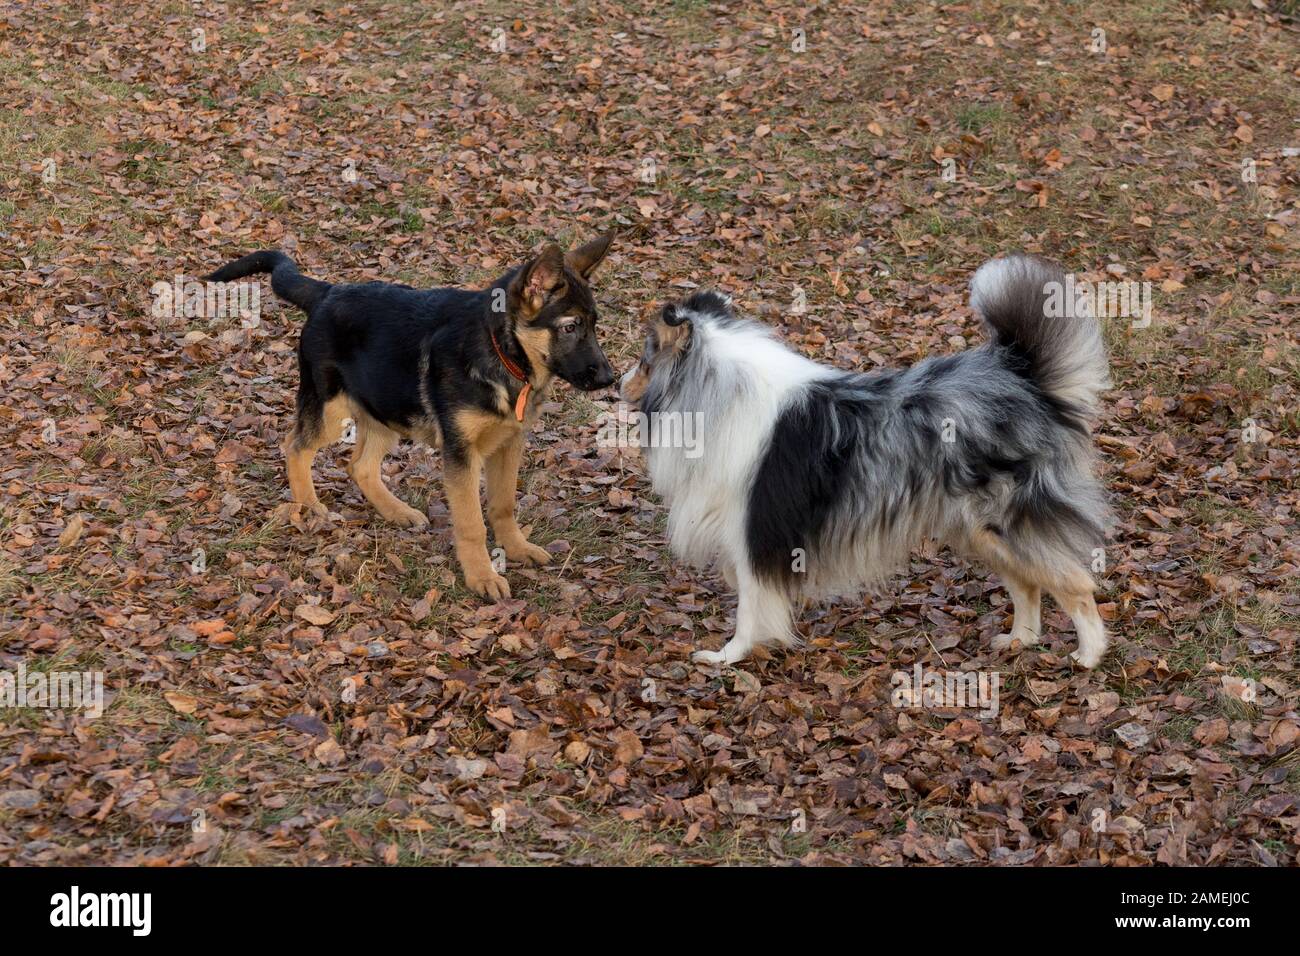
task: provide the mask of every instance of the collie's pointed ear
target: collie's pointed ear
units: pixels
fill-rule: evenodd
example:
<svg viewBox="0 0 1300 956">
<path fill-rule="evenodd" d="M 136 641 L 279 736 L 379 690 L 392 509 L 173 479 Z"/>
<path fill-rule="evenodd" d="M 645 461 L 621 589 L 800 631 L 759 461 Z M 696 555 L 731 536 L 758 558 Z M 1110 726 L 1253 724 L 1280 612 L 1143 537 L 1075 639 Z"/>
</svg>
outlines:
<svg viewBox="0 0 1300 956">
<path fill-rule="evenodd" d="M 679 303 L 669 303 L 664 305 L 657 322 L 655 331 L 660 348 L 680 349 L 688 343 L 692 332 L 692 321 L 689 311 L 683 309 Z"/>
<path fill-rule="evenodd" d="M 725 319 L 729 319 L 734 316 L 730 296 L 711 290 L 704 290 L 695 293 L 682 302 L 682 307 L 700 315 L 710 315 Z"/>
<path fill-rule="evenodd" d="M 522 267 L 511 282 L 508 290 L 511 303 L 523 319 L 528 320 L 537 315 L 563 283 L 564 254 L 557 244 L 549 243 L 537 257 Z"/>
<path fill-rule="evenodd" d="M 594 239 L 567 253 L 565 259 L 568 266 L 586 279 L 606 255 L 616 234 L 611 231 Z"/>
<path fill-rule="evenodd" d="M 663 323 L 670 326 L 678 326 L 690 323 L 689 315 L 681 309 L 679 303 L 668 303 L 663 306 L 660 318 Z"/>
</svg>

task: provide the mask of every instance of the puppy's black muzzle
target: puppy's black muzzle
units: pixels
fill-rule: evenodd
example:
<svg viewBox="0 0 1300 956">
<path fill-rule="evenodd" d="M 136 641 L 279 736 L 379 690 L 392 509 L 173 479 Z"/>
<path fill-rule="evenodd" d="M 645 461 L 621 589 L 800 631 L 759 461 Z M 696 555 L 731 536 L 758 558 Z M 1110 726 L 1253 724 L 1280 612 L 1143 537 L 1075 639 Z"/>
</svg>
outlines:
<svg viewBox="0 0 1300 956">
<path fill-rule="evenodd" d="M 593 363 L 587 366 L 580 375 L 575 377 L 573 384 L 580 389 L 586 391 L 595 391 L 607 388 L 615 382 L 615 373 L 607 360 L 603 358 L 597 363 Z"/>
</svg>

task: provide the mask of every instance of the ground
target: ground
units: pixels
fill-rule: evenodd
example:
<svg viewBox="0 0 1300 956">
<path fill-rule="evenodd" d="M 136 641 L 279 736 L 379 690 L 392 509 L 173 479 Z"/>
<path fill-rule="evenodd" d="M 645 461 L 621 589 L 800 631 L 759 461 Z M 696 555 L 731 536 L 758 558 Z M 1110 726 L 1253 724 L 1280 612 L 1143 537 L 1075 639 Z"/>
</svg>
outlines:
<svg viewBox="0 0 1300 956">
<path fill-rule="evenodd" d="M 0 598 L 0 670 L 103 671 L 105 713 L 0 708 L 0 863 L 627 863 L 1296 864 L 1300 840 L 1296 651 L 1300 114 L 1299 32 L 1294 2 L 716 3 L 65 3 L 37 0 L 0 8 Z M 863 371 L 979 344 L 964 285 L 980 262 L 1007 249 L 1038 251 L 1090 279 L 1150 282 L 1152 321 L 1108 320 L 1114 382 L 1096 432 L 1119 520 L 1099 577 L 1114 647 L 1096 672 L 1071 669 L 1069 621 L 1049 604 L 1042 649 L 1015 654 L 990 649 L 1011 610 L 999 581 L 945 553 L 920 553 L 880 595 L 810 607 L 799 619 L 806 646 L 721 671 L 690 664 L 690 651 L 723 643 L 735 598 L 715 576 L 674 562 L 640 456 L 596 443 L 598 415 L 614 402 L 561 389 L 531 438 L 521 481 L 520 519 L 556 558 L 548 569 L 508 569 L 515 597 L 492 606 L 467 592 L 455 573 L 437 453 L 406 445 L 389 461 L 388 482 L 433 520 L 420 531 L 384 526 L 347 478 L 341 444 L 317 459 L 317 484 L 335 519 L 290 516 L 279 444 L 290 421 L 300 313 L 264 292 L 261 322 L 155 314 L 153 289 L 258 248 L 285 248 L 308 273 L 332 280 L 392 279 L 422 285 L 485 283 L 550 237 L 573 243 L 613 226 L 622 234 L 595 282 L 605 347 L 620 371 L 639 352 L 642 320 L 664 299 L 696 286 L 720 288 L 809 357 Z M 999 713 L 894 707 L 893 675 L 915 665 L 1001 675 Z"/>
</svg>

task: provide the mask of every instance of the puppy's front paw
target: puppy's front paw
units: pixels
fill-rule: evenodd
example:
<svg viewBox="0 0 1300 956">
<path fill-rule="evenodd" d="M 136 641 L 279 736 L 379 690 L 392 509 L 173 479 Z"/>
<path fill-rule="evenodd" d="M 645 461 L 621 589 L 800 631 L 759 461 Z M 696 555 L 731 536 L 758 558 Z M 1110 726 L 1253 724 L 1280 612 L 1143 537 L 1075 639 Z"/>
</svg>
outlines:
<svg viewBox="0 0 1300 956">
<path fill-rule="evenodd" d="M 511 560 L 541 566 L 548 564 L 553 560 L 551 554 L 542 548 L 524 540 L 505 547 L 506 556 Z"/>
<path fill-rule="evenodd" d="M 496 601 L 510 598 L 510 590 L 509 585 L 505 577 L 496 573 L 490 566 L 483 570 L 473 570 L 465 569 L 465 580 L 468 588 L 483 597 Z"/>
<path fill-rule="evenodd" d="M 389 520 L 401 527 L 416 529 L 426 527 L 429 523 L 427 516 L 421 512 L 408 506 L 403 510 L 389 516 Z"/>
<path fill-rule="evenodd" d="M 319 500 L 307 503 L 291 502 L 290 508 L 296 510 L 303 515 L 311 514 L 321 518 L 329 518 L 329 510 Z"/>
</svg>

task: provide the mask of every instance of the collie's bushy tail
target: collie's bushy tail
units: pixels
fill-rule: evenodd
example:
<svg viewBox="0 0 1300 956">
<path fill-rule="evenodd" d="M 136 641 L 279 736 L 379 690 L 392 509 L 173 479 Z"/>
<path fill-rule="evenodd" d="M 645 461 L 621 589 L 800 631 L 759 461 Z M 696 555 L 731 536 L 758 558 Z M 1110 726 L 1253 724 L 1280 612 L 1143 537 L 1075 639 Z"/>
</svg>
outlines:
<svg viewBox="0 0 1300 956">
<path fill-rule="evenodd" d="M 1010 366 L 1054 405 L 1061 420 L 1071 426 L 1064 434 L 1072 437 L 1044 455 L 1014 488 L 1005 504 L 1005 533 L 1013 552 L 1035 564 L 1063 566 L 1074 560 L 1087 567 L 1103 543 L 1111 518 L 1103 490 L 1092 473 L 1094 450 L 1089 430 L 1099 408 L 1099 394 L 1109 386 L 1109 370 L 1101 328 L 1088 300 L 1074 296 L 1074 285 L 1057 265 L 1028 255 L 1015 254 L 983 264 L 971 280 L 971 305 L 990 329 L 994 344 L 1004 350 Z"/>
<path fill-rule="evenodd" d="M 971 280 L 971 305 L 990 329 L 994 342 L 1008 350 L 1023 366 L 1023 373 L 1045 393 L 1072 410 L 1086 424 L 1095 418 L 1100 393 L 1109 386 L 1109 369 L 1101 327 L 1089 304 L 1070 295 L 1064 271 L 1053 263 L 1020 253 L 983 263 Z"/>
</svg>

